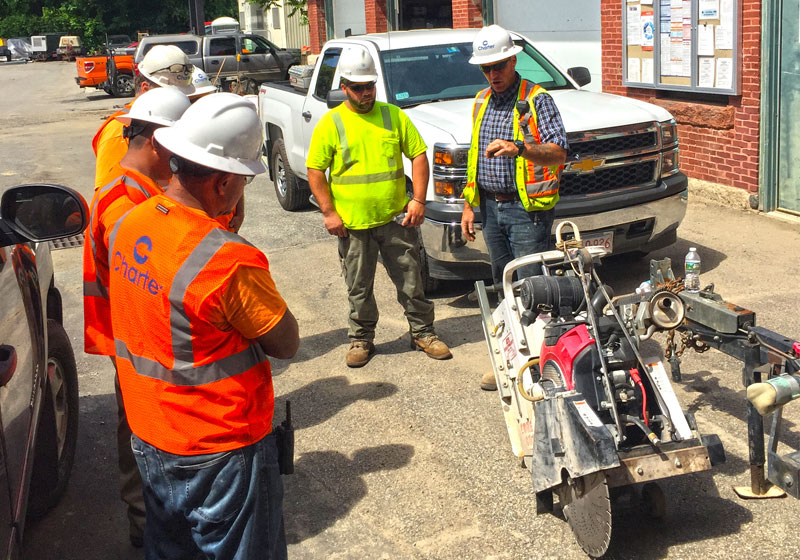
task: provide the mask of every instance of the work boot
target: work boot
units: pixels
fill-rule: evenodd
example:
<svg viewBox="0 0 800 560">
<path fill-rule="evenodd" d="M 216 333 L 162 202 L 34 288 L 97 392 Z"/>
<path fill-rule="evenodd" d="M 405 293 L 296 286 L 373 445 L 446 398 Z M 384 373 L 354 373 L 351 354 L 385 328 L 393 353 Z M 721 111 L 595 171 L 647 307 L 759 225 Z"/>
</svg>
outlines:
<svg viewBox="0 0 800 560">
<path fill-rule="evenodd" d="M 367 364 L 375 350 L 374 344 L 370 341 L 362 340 L 352 340 L 348 351 L 346 355 L 346 363 L 348 367 L 355 368 L 361 367 Z"/>
<path fill-rule="evenodd" d="M 491 370 L 483 375 L 480 381 L 480 389 L 487 391 L 497 391 L 496 379 L 494 374 Z"/>
<path fill-rule="evenodd" d="M 438 338 L 438 336 L 432 333 L 428 333 L 412 339 L 412 348 L 424 351 L 428 356 L 434 359 L 441 360 L 452 358 L 451 352 L 447 345 Z"/>
</svg>

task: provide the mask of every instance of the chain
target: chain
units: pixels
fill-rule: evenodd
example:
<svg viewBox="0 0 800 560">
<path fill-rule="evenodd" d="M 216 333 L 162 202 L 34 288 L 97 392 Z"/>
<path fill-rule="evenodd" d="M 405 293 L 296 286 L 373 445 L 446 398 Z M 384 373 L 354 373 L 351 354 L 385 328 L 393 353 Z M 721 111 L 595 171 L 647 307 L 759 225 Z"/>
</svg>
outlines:
<svg viewBox="0 0 800 560">
<path fill-rule="evenodd" d="M 673 355 L 678 358 L 682 356 L 688 346 L 698 353 L 702 353 L 709 350 L 709 346 L 703 342 L 694 339 L 690 333 L 684 332 L 679 332 L 680 341 L 676 345 L 675 338 L 676 329 L 671 329 L 667 336 L 667 342 L 664 354 L 668 361 Z M 676 294 L 684 290 L 684 285 L 683 278 L 677 278 L 675 279 L 670 279 L 657 286 L 657 290 L 667 290 Z"/>
</svg>

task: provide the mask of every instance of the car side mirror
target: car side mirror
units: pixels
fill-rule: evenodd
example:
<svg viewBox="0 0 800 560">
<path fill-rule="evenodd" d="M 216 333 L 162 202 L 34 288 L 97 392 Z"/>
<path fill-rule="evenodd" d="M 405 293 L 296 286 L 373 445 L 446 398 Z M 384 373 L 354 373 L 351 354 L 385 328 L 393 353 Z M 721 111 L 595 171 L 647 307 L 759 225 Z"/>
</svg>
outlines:
<svg viewBox="0 0 800 560">
<path fill-rule="evenodd" d="M 586 67 L 572 67 L 567 70 L 567 72 L 572 79 L 581 87 L 590 83 L 591 81 L 591 75 L 589 71 Z"/>
<path fill-rule="evenodd" d="M 326 104 L 329 109 L 333 109 L 341 104 L 346 101 L 347 97 L 344 91 L 340 89 L 333 89 L 328 92 L 326 99 Z"/>
<path fill-rule="evenodd" d="M 73 236 L 83 232 L 89 220 L 89 210 L 85 200 L 79 193 L 67 187 L 50 184 L 29 184 L 10 188 L 4 192 L 0 201 L 0 220 L 16 234 L 28 241 L 40 242 Z"/>
</svg>

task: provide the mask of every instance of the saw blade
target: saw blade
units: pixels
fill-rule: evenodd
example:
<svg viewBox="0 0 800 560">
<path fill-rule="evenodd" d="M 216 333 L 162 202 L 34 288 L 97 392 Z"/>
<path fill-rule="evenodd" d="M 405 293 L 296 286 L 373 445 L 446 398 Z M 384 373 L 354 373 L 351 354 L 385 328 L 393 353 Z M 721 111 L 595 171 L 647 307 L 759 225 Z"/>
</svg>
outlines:
<svg viewBox="0 0 800 560">
<path fill-rule="evenodd" d="M 575 537 L 577 542 L 588 555 L 594 558 L 602 557 L 607 551 L 611 540 L 612 522 L 611 502 L 607 480 L 602 471 L 575 479 L 573 484 L 565 484 L 558 493 L 563 506 L 564 514 Z"/>
</svg>

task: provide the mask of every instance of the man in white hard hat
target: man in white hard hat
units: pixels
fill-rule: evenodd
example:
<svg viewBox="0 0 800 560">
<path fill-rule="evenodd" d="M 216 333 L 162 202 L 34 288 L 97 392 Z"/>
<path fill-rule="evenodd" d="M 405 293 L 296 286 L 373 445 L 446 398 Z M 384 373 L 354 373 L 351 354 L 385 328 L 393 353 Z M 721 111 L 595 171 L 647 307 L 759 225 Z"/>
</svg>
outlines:
<svg viewBox="0 0 800 560">
<path fill-rule="evenodd" d="M 509 32 L 496 24 L 480 29 L 473 43 L 473 55 L 468 62 L 479 66 L 490 86 L 478 93 L 473 106 L 473 133 L 468 159 L 467 182 L 463 192 L 465 201 L 461 224 L 463 236 L 469 241 L 475 240 L 475 215 L 473 207 L 479 206 L 481 211 L 483 235 L 490 257 L 494 285 L 502 282 L 503 269 L 512 259 L 549 249 L 555 206 L 558 200 L 559 175 L 567 156 L 567 140 L 560 114 L 552 98 L 541 86 L 520 76 L 515 69 L 518 55 L 523 47 L 515 45 Z M 496 390 L 494 374 L 490 372 L 481 378 L 481 389 Z M 521 270 L 524 276 L 541 274 L 541 267 L 534 265 Z M 528 101 L 530 111 L 520 116 L 516 103 L 522 100 Z"/>
<path fill-rule="evenodd" d="M 115 354 L 113 334 L 111 328 L 108 292 L 109 259 L 108 252 L 108 237 L 115 222 L 130 209 L 151 196 L 161 193 L 172 174 L 169 165 L 169 154 L 153 137 L 156 128 L 172 126 L 190 105 L 188 97 L 174 88 L 159 88 L 146 91 L 128 113 L 115 117 L 123 128 L 123 135 L 130 144 L 119 165 L 120 174 L 96 192 L 92 201 L 90 221 L 86 231 L 83 257 L 84 269 L 84 331 L 85 353 L 109 356 L 113 363 Z M 118 460 L 120 472 L 121 499 L 127 504 L 131 544 L 141 547 L 145 521 L 145 508 L 139 471 L 130 447 L 131 432 L 127 422 L 117 380 L 115 376 L 118 410 Z"/>
<path fill-rule="evenodd" d="M 372 56 L 363 48 L 353 47 L 345 50 L 339 60 L 341 87 L 347 97 L 345 103 L 323 115 L 314 130 L 307 158 L 309 184 L 323 214 L 325 228 L 339 239 L 339 253 L 343 263 L 350 307 L 349 330 L 350 346 L 346 355 L 346 364 L 350 367 L 361 367 L 367 363 L 375 350 L 374 337 L 379 314 L 373 291 L 374 277 L 379 253 L 397 291 L 398 301 L 403 305 L 410 329 L 412 347 L 421 350 L 434 359 L 451 358 L 449 347 L 434 334 L 434 304 L 425 298 L 420 272 L 419 245 L 416 228 L 423 222 L 429 170 L 425 144 L 409 118 L 396 106 L 376 101 L 376 71 Z M 408 199 L 402 159 L 403 154 L 412 161 L 413 197 Z M 331 176 L 330 185 L 324 173 L 329 168 Z M 403 213 L 402 221 L 394 218 Z"/>
<path fill-rule="evenodd" d="M 266 170 L 261 160 L 262 128 L 254 104 L 232 93 L 215 93 L 196 101 L 173 127 L 156 130 L 155 139 L 169 151 L 173 177 L 165 192 L 140 203 L 116 224 L 110 239 L 111 266 L 109 291 L 120 384 L 133 435 L 131 444 L 142 474 L 147 515 L 144 544 L 146 558 L 286 558 L 286 544 L 282 529 L 282 483 L 279 475 L 277 437 L 272 430 L 274 402 L 270 365 L 267 355 L 289 360 L 300 344 L 297 323 L 271 278 L 267 256 L 236 234 L 221 227 L 216 217 L 233 209 L 250 179 Z"/>
<path fill-rule="evenodd" d="M 173 45 L 157 45 L 148 51 L 138 66 L 134 82 L 135 99 L 121 110 L 110 116 L 99 128 L 92 141 L 92 147 L 96 155 L 95 190 L 107 184 L 110 179 L 119 174 L 117 168 L 127 149 L 127 141 L 122 135 L 122 125 L 115 118 L 128 112 L 133 104 L 140 95 L 151 89 L 159 87 L 172 87 L 186 95 L 194 94 L 195 89 L 192 83 L 192 72 L 194 68 L 187 56 L 181 49 Z"/>
</svg>

